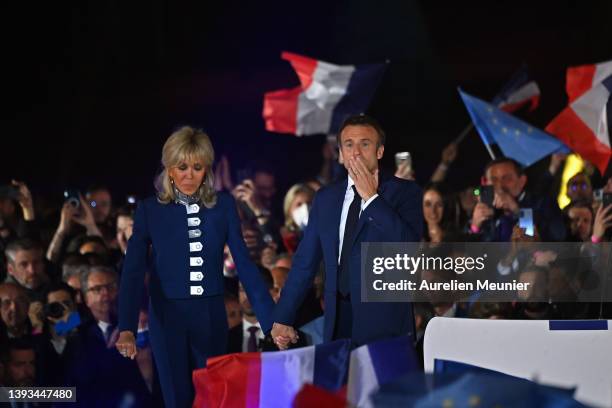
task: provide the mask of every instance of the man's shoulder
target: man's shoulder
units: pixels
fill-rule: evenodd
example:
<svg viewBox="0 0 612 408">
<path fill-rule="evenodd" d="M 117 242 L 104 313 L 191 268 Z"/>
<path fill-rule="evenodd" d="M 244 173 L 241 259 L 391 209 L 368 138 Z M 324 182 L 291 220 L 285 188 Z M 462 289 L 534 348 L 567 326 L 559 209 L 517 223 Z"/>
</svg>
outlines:
<svg viewBox="0 0 612 408">
<path fill-rule="evenodd" d="M 379 187 L 379 192 L 384 196 L 401 197 L 402 201 L 411 197 L 418 199 L 420 201 L 422 193 L 422 189 L 415 181 L 402 179 L 392 175 L 381 180 Z"/>
</svg>

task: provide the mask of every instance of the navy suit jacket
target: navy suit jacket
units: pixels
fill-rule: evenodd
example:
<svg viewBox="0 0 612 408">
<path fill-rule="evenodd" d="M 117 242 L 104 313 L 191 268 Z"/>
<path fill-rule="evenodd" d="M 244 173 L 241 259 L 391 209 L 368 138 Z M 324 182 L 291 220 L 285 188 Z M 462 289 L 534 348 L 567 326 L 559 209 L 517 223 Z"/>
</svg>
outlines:
<svg viewBox="0 0 612 408">
<path fill-rule="evenodd" d="M 379 182 L 378 195 L 361 214 L 351 249 L 350 262 L 350 292 L 353 311 L 352 340 L 359 345 L 372 340 L 408 334 L 414 335 L 414 321 L 411 304 L 401 303 L 361 302 L 361 279 L 360 274 L 361 242 L 396 242 L 421 241 L 423 217 L 422 210 L 422 191 L 414 182 L 382 175 Z M 348 178 L 321 189 L 315 197 L 309 217 L 309 221 L 294 257 L 291 270 L 274 313 L 274 321 L 291 326 L 295 319 L 295 313 L 312 282 L 321 261 L 324 260 L 325 272 L 325 318 L 324 341 L 331 341 L 335 322 L 339 248 L 339 229 L 343 203 L 348 184 Z"/>
<path fill-rule="evenodd" d="M 220 192 L 217 196 L 217 204 L 212 208 L 207 208 L 200 204 L 189 215 L 186 206 L 174 203 L 162 204 L 154 196 L 139 203 L 134 216 L 133 234 L 129 240 L 121 278 L 119 309 L 119 330 L 129 330 L 136 334 L 141 294 L 143 290 L 145 270 L 151 270 L 149 294 L 153 303 L 159 295 L 167 299 L 185 299 L 204 296 L 218 296 L 224 294 L 223 270 L 223 249 L 226 242 L 229 247 L 239 275 L 264 331 L 271 330 L 271 315 L 274 304 L 256 266 L 251 261 L 243 238 L 235 201 L 231 194 Z M 202 257 L 202 264 L 198 266 L 190 266 L 192 257 Z M 188 230 L 193 231 L 197 229 L 202 233 L 199 237 L 189 237 Z M 190 294 L 193 286 L 203 288 L 202 294 Z M 188 218 L 197 218 L 199 225 L 188 226 Z M 192 250 L 190 244 L 196 244 L 201 243 L 201 250 Z M 147 262 L 149 247 L 151 247 L 152 262 Z M 194 280 L 192 275 L 194 271 L 203 273 Z M 218 319 L 227 319 L 225 314 Z"/>
</svg>

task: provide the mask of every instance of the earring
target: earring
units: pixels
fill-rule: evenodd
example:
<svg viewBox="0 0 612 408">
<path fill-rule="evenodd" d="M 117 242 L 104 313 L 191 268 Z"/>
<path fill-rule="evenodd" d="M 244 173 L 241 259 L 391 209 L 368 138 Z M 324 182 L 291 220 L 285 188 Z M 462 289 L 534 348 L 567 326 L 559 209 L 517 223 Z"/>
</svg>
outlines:
<svg viewBox="0 0 612 408">
<path fill-rule="evenodd" d="M 174 178 L 170 177 L 170 181 L 173 186 L 175 184 L 173 179 Z"/>
</svg>

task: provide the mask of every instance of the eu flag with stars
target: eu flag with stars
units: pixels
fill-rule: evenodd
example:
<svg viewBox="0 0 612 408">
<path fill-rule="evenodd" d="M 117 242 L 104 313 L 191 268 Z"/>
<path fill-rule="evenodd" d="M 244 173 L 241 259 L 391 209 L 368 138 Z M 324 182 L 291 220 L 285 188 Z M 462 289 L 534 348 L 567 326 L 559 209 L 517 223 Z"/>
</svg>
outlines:
<svg viewBox="0 0 612 408">
<path fill-rule="evenodd" d="M 484 140 L 494 140 L 505 156 L 514 159 L 526 167 L 553 153 L 570 151 L 561 141 L 486 102 L 459 90 L 460 94 L 476 128 Z"/>
</svg>

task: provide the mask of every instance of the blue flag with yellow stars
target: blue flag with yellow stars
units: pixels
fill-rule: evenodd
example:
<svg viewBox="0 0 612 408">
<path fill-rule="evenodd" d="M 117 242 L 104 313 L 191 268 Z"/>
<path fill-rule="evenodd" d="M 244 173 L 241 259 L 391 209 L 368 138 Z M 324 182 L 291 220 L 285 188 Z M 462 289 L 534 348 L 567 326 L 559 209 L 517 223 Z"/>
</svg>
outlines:
<svg viewBox="0 0 612 408">
<path fill-rule="evenodd" d="M 476 128 L 484 140 L 494 140 L 506 157 L 512 158 L 526 167 L 553 153 L 570 151 L 560 140 L 546 133 L 482 100 L 468 94 L 459 89 L 460 94 Z"/>
</svg>

